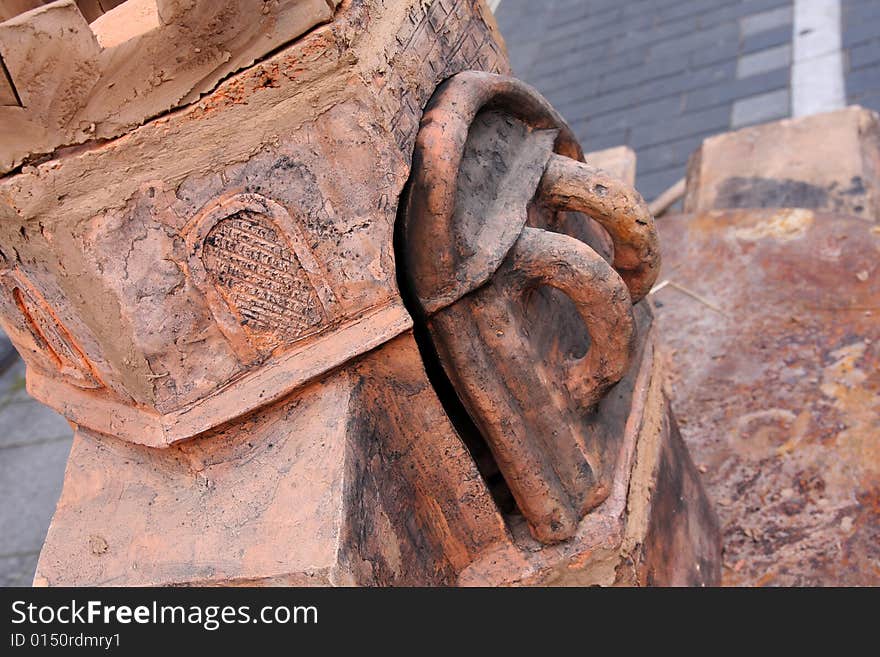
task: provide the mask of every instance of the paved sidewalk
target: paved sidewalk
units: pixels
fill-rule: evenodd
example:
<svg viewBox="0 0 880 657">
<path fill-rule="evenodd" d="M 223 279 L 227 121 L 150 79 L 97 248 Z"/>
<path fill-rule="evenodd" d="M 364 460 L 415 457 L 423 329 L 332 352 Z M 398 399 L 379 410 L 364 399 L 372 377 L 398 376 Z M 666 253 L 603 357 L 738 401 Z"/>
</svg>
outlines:
<svg viewBox="0 0 880 657">
<path fill-rule="evenodd" d="M 843 46 L 846 56 L 846 71 L 845 80 L 848 103 L 861 105 L 880 112 L 880 0 L 842 0 Z"/>
<path fill-rule="evenodd" d="M 515 74 L 534 85 L 562 112 L 588 151 L 623 144 L 631 145 L 638 153 L 638 188 L 647 199 L 653 199 L 683 176 L 687 158 L 705 137 L 734 128 L 790 116 L 790 67 L 792 55 L 793 0 L 549 0 L 539 3 L 528 0 L 501 0 L 496 15 L 510 52 Z M 876 0 L 861 3 L 878 7 Z M 871 34 L 880 35 L 879 25 Z"/>
<path fill-rule="evenodd" d="M 24 389 L 24 363 L 19 359 L 0 376 L 0 498 L 3 502 L 0 514 L 0 586 L 30 586 L 37 560 L 51 517 L 60 494 L 63 476 L 72 436 L 72 429 L 64 418 L 47 407 L 33 400 Z"/>
</svg>

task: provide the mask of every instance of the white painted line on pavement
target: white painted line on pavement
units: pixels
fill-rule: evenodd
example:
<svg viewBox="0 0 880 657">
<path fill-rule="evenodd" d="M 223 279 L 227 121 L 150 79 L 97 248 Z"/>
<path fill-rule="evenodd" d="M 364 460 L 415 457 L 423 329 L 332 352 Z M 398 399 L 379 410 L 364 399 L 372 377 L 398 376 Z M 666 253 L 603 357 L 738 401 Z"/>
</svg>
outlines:
<svg viewBox="0 0 880 657">
<path fill-rule="evenodd" d="M 835 110 L 844 107 L 846 103 L 843 64 L 841 6 L 840 0 L 794 0 L 793 40 L 793 57 L 791 77 L 792 95 L 792 115 L 796 117 Z"/>
</svg>

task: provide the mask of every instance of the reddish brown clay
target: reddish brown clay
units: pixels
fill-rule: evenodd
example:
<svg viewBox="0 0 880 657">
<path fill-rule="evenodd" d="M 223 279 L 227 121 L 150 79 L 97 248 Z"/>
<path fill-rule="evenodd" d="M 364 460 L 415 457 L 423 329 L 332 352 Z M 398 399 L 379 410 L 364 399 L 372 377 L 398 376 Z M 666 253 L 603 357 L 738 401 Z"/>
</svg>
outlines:
<svg viewBox="0 0 880 657">
<path fill-rule="evenodd" d="M 614 247 L 614 266 L 628 286 L 633 303 L 637 302 L 647 294 L 655 282 L 660 264 L 660 256 L 653 218 L 640 194 L 614 177 L 588 165 L 557 155 L 550 158 L 541 183 L 540 196 L 550 207 L 586 213 L 608 231 Z"/>
<path fill-rule="evenodd" d="M 880 118 L 875 112 L 854 105 L 837 111 L 764 124 L 707 138 L 688 164 L 685 211 L 694 212 L 725 208 L 773 208 L 796 207 L 861 217 L 870 220 L 880 221 Z"/>
<path fill-rule="evenodd" d="M 442 85 L 428 105 L 416 144 L 413 173 L 404 215 L 402 253 L 407 278 L 445 371 L 470 416 L 486 440 L 518 506 L 536 538 L 547 543 L 571 538 L 583 516 L 607 497 L 617 456 L 612 444 L 597 442 L 591 414 L 594 406 L 627 371 L 634 332 L 631 306 L 649 290 L 659 264 L 653 220 L 640 196 L 626 184 L 573 158 L 583 157 L 564 122 L 535 91 L 518 81 L 484 73 L 461 73 Z M 558 209 L 588 211 L 601 228 L 581 214 L 573 215 L 586 239 L 544 230 L 553 226 Z M 590 244 L 601 244 L 602 228 L 610 235 L 617 273 Z M 531 319 L 537 303 L 548 311 Z"/>
<path fill-rule="evenodd" d="M 0 230 L 7 309 L 0 321 L 27 360 L 29 392 L 83 427 L 159 448 L 189 438 L 281 398 L 305 382 L 406 330 L 411 322 L 396 290 L 392 236 L 398 196 L 406 179 L 421 110 L 437 83 L 463 69 L 507 70 L 502 48 L 480 4 L 443 1 L 434 4 L 404 3 L 380 12 L 372 2 L 355 1 L 330 25 L 318 29 L 285 50 L 231 78 L 202 100 L 132 131 L 124 138 L 90 145 L 0 179 Z M 48 8 L 16 17 L 16 25 L 46 20 Z M 53 319 L 52 336 L 35 328 L 45 316 Z M 17 288 L 24 312 L 11 302 Z M 247 234 L 231 246 L 228 237 Z"/>
<path fill-rule="evenodd" d="M 582 163 L 580 149 L 557 113 L 535 92 L 509 77 L 504 49 L 488 8 L 476 0 L 362 0 L 273 2 L 267 17 L 250 21 L 260 2 L 227 0 L 222 3 L 130 0 L 88 24 L 69 0 L 22 14 L 0 25 L 0 53 L 26 106 L 0 106 L 18 132 L 0 158 L 0 320 L 27 363 L 28 390 L 77 426 L 63 492 L 38 565 L 39 584 L 712 584 L 718 577 L 717 525 L 667 409 L 648 307 L 637 302 L 657 269 L 652 222 L 636 192 Z M 45 36 L 63 25 L 71 63 L 51 70 L 68 93 L 55 104 L 33 70 L 60 57 Z M 192 35 L 192 50 L 159 71 L 183 33 Z M 43 59 L 9 55 L 9 43 L 24 44 Z M 418 214 L 430 230 L 418 236 L 407 221 Z M 455 113 L 441 99 L 464 99 Z M 455 160 L 439 161 L 429 153 L 454 153 Z M 394 244 L 400 198 L 406 201 Z"/>
</svg>

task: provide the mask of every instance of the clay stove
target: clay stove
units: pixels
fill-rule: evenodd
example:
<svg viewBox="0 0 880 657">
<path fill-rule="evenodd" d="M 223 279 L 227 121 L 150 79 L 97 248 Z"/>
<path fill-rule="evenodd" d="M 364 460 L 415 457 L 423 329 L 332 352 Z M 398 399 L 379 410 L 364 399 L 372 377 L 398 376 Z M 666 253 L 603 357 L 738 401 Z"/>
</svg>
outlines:
<svg viewBox="0 0 880 657">
<path fill-rule="evenodd" d="M 0 23 L 0 50 L 6 75 L 0 110 L 0 244 L 3 265 L 0 320 L 26 362 L 29 393 L 65 415 L 76 430 L 63 490 L 34 578 L 42 585 L 292 584 L 319 585 L 714 584 L 719 578 L 720 549 L 717 524 L 668 408 L 646 294 L 656 278 L 659 256 L 652 217 L 631 187 L 588 164 L 563 119 L 532 89 L 513 78 L 489 9 L 476 0 L 320 0 L 192 2 L 129 0 L 87 24 L 74 1 L 61 0 Z"/>
</svg>

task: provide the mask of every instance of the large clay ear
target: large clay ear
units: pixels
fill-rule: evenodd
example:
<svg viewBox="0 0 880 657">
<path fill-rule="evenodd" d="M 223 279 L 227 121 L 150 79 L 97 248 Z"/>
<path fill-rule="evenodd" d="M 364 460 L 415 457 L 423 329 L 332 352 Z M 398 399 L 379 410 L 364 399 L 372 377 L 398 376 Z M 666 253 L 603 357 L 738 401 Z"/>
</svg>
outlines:
<svg viewBox="0 0 880 657">
<path fill-rule="evenodd" d="M 630 186 L 582 162 L 582 151 L 562 118 L 537 91 L 516 79 L 471 70 L 454 76 L 440 86 L 427 105 L 416 141 L 403 218 L 404 267 L 407 283 L 420 302 L 423 314 L 434 313 L 484 284 L 498 268 L 527 223 L 529 203 L 537 196 L 550 212 L 569 210 L 587 215 L 607 231 L 614 246 L 613 266 L 626 281 L 633 302 L 639 301 L 651 288 L 659 270 L 660 259 L 654 222 L 642 197 Z"/>
<path fill-rule="evenodd" d="M 527 220 L 528 208 L 548 161 L 554 151 L 580 158 L 581 152 L 563 119 L 534 89 L 515 79 L 479 72 L 458 73 L 438 88 L 425 110 L 415 147 L 402 228 L 406 276 L 426 315 L 444 307 L 485 283 L 491 277 L 519 236 Z"/>
<path fill-rule="evenodd" d="M 584 167 L 581 153 L 564 122 L 538 93 L 516 80 L 471 71 L 451 78 L 435 94 L 425 112 L 415 149 L 398 250 L 404 269 L 404 283 L 419 305 L 417 312 L 440 365 L 466 412 L 493 455 L 510 492 L 536 540 L 551 543 L 572 538 L 583 516 L 609 496 L 621 433 L 605 441 L 602 428 L 592 426 L 595 408 L 627 371 L 633 351 L 635 329 L 631 296 L 620 274 L 585 242 L 549 229 L 557 209 L 590 211 L 614 229 L 621 210 L 590 202 L 599 183 L 615 193 L 613 199 L 627 200 L 610 181 L 555 174 L 557 160 Z M 542 331 L 531 325 L 525 309 L 534 297 L 543 298 Z M 573 337 L 577 350 L 557 348 Z M 563 192 L 582 202 L 570 208 Z"/>
<path fill-rule="evenodd" d="M 645 201 L 634 188 L 603 171 L 566 157 L 553 155 L 550 159 L 540 185 L 539 194 L 542 201 L 549 209 L 570 210 L 587 214 L 606 230 L 613 244 L 613 265 L 626 283 L 633 303 L 640 301 L 652 289 L 660 268 L 660 254 L 657 234 L 653 218 Z"/>
</svg>

